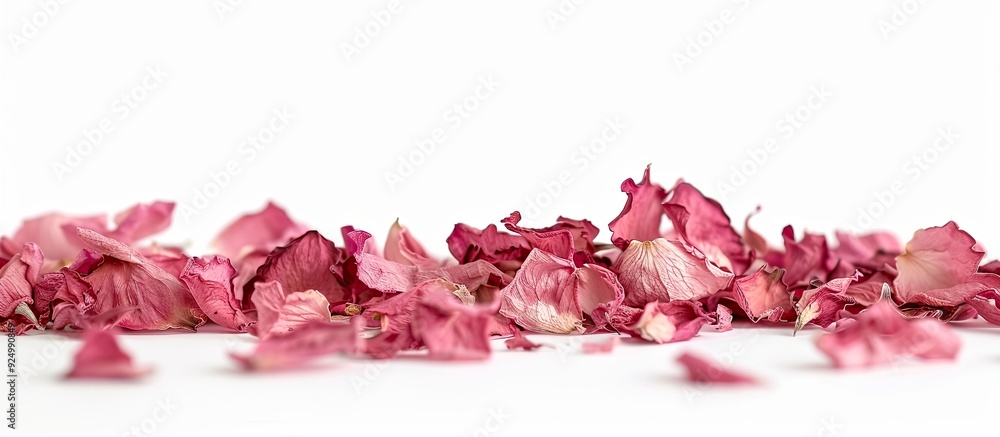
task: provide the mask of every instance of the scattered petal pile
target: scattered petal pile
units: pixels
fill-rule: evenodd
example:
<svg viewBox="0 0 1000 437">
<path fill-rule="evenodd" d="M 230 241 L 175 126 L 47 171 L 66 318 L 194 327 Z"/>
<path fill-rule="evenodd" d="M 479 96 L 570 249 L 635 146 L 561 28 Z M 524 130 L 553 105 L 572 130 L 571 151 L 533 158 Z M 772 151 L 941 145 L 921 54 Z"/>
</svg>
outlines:
<svg viewBox="0 0 1000 437">
<path fill-rule="evenodd" d="M 837 231 L 835 239 L 786 227 L 774 244 L 749 227 L 750 213 L 740 233 L 720 205 L 683 180 L 667 188 L 653 181 L 647 166 L 640 181 L 623 181 L 624 207 L 610 225 L 610 245 L 598 242 L 599 228 L 588 220 L 561 218 L 548 227 L 528 228 L 517 211 L 484 228 L 458 223 L 446 241 L 452 258 L 436 258 L 397 220 L 380 246 L 373 234 L 345 225 L 337 242 L 300 223 L 275 204 L 237 219 L 214 239 L 214 253 L 190 256 L 181 248 L 144 243 L 170 226 L 174 203 L 139 204 L 111 217 L 51 214 L 26 220 L 12 235 L 0 238 L 0 320 L 20 334 L 33 330 L 82 331 L 83 343 L 70 376 L 129 378 L 146 374 L 119 347 L 111 331 L 194 331 L 207 324 L 260 338 L 254 351 L 232 356 L 242 368 L 252 371 L 299 367 L 332 355 L 383 359 L 405 354 L 432 360 L 485 360 L 493 353 L 491 338 L 507 337 L 507 349 L 529 351 L 541 348 L 524 333 L 569 335 L 612 333 L 655 344 L 690 341 L 707 325 L 720 332 L 732 330 L 734 320 L 787 325 L 790 335 L 812 325 L 834 330 L 819 337 L 817 346 L 839 369 L 890 364 L 901 358 L 955 359 L 961 344 L 946 322 L 977 318 L 1000 325 L 1000 262 L 983 264 L 985 254 L 974 238 L 953 222 L 917 231 L 905 245 L 888 233 L 857 235 Z M 685 354 L 680 360 L 700 382 L 752 382 L 750 378 L 717 369 L 701 358 Z M 585 353 L 611 353 L 620 340 L 582 342 Z"/>
</svg>

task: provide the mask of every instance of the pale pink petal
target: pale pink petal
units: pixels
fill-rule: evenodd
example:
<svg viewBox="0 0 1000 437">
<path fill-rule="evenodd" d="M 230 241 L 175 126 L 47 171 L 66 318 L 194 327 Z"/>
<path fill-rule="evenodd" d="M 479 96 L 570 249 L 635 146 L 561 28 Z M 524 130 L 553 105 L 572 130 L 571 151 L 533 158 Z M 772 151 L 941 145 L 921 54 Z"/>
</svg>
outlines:
<svg viewBox="0 0 1000 437">
<path fill-rule="evenodd" d="M 718 305 L 715 313 L 717 321 L 715 325 L 718 332 L 727 332 L 732 330 L 733 313 L 726 305 Z"/>
<path fill-rule="evenodd" d="M 678 300 L 696 300 L 710 296 L 728 287 L 734 278 L 734 274 L 722 270 L 709 261 L 697 250 L 680 242 L 659 238 L 651 241 L 632 241 L 618 259 L 614 267 L 625 290 L 625 304 L 634 307 L 640 307 L 652 302 Z"/>
<path fill-rule="evenodd" d="M 285 335 L 299 327 L 313 321 L 331 321 L 331 314 L 329 308 L 330 303 L 322 294 L 315 290 L 309 290 L 298 292 L 286 293 L 278 281 L 256 283 L 252 299 L 257 312 L 258 320 L 252 332 L 260 338 L 265 339 L 273 335 Z"/>
<path fill-rule="evenodd" d="M 118 214 L 113 218 L 117 228 L 106 236 L 110 238 L 128 243 L 133 243 L 166 230 L 170 226 L 175 205 L 173 202 L 164 202 L 158 201 L 151 204 L 138 204 Z"/>
<path fill-rule="evenodd" d="M 695 337 L 703 326 L 711 321 L 711 317 L 705 312 L 700 303 L 688 301 L 674 301 L 665 303 L 653 302 L 647 304 L 638 319 L 627 329 L 626 333 L 639 338 L 659 344 L 686 341 Z"/>
<path fill-rule="evenodd" d="M 574 262 L 534 249 L 529 255 L 511 283 L 501 291 L 501 314 L 512 319 L 519 325 L 532 332 L 564 334 L 574 332 L 583 333 L 582 310 L 577 292 Z"/>
<path fill-rule="evenodd" d="M 188 288 L 198 305 L 207 316 L 218 325 L 240 332 L 246 332 L 248 325 L 252 323 L 251 319 L 246 316 L 241 309 L 241 305 L 235 296 L 233 280 L 237 272 L 228 259 L 217 256 L 203 258 L 192 258 L 184 269 L 180 276 L 181 282 Z"/>
<path fill-rule="evenodd" d="M 614 272 L 604 267 L 594 264 L 587 264 L 573 272 L 576 276 L 578 299 L 583 313 L 591 317 L 596 329 L 604 329 L 611 325 L 610 318 L 623 303 L 625 295 L 624 288 L 618 280 Z"/>
<path fill-rule="evenodd" d="M 602 341 L 594 341 L 584 342 L 582 345 L 582 350 L 584 354 L 610 354 L 620 343 L 620 337 L 614 336 Z"/>
<path fill-rule="evenodd" d="M 113 334 L 109 331 L 94 329 L 87 329 L 83 335 L 83 345 L 75 356 L 73 368 L 66 377 L 71 378 L 127 379 L 134 379 L 147 375 L 152 372 L 152 368 L 145 366 L 138 366 L 133 363 L 133 359 L 121 349 Z"/>
<path fill-rule="evenodd" d="M 755 385 L 759 384 L 756 378 L 722 366 L 720 363 L 714 363 L 704 358 L 698 356 L 690 352 L 685 352 L 676 359 L 686 369 L 688 382 L 703 384 L 736 385 Z"/>
<path fill-rule="evenodd" d="M 853 368 L 868 367 L 891 364 L 907 358 L 913 358 L 925 360 L 953 360 L 959 352 L 961 343 L 960 338 L 944 323 L 935 319 L 920 319 L 906 320 L 889 299 L 884 299 L 857 315 L 855 322 L 847 325 L 837 332 L 825 334 L 818 338 L 817 347 L 832 360 L 836 368 Z"/>
<path fill-rule="evenodd" d="M 959 229 L 953 221 L 944 226 L 920 230 L 915 233 L 912 240 L 907 244 L 905 253 L 896 259 L 898 276 L 893 283 L 897 300 L 933 306 L 956 306 L 978 293 L 966 294 L 975 287 L 956 287 L 965 284 L 977 271 L 985 252 L 976 248 L 976 241 L 971 235 Z"/>
<path fill-rule="evenodd" d="M 275 335 L 262 340 L 250 355 L 234 354 L 230 355 L 247 371 L 264 371 L 293 368 L 303 366 L 316 359 L 340 353 L 354 354 L 363 350 L 363 339 L 360 334 L 361 318 L 353 318 L 349 324 L 326 321 L 311 321 L 284 335 Z"/>
<path fill-rule="evenodd" d="M 782 280 L 785 270 L 778 268 L 770 272 L 762 268 L 749 276 L 741 277 L 735 281 L 733 290 L 735 299 L 739 305 L 754 323 L 766 318 L 770 322 L 787 321 L 794 319 L 795 311 L 790 294 Z"/>
<path fill-rule="evenodd" d="M 386 239 L 384 254 L 384 258 L 389 261 L 405 265 L 416 266 L 422 269 L 431 269 L 439 267 L 440 263 L 431 257 L 420 243 L 410 233 L 408 229 L 400 225 L 398 219 L 392 226 Z"/>
<path fill-rule="evenodd" d="M 38 281 L 41 269 L 44 262 L 44 256 L 39 246 L 33 243 L 26 243 L 20 253 L 14 255 L 10 262 L 0 268 L 0 319 L 9 319 L 17 312 L 22 316 L 30 319 L 33 324 L 37 323 L 36 315 L 33 315 L 28 306 L 33 304 L 32 289 Z"/>
<path fill-rule="evenodd" d="M 624 250 L 633 240 L 648 241 L 660 238 L 660 229 L 664 213 L 662 204 L 667 195 L 666 190 L 660 185 L 650 181 L 650 169 L 648 165 L 644 171 L 642 180 L 637 184 L 630 178 L 624 181 L 621 186 L 621 190 L 627 195 L 626 203 L 622 211 L 609 225 L 612 235 L 612 243 Z"/>
</svg>

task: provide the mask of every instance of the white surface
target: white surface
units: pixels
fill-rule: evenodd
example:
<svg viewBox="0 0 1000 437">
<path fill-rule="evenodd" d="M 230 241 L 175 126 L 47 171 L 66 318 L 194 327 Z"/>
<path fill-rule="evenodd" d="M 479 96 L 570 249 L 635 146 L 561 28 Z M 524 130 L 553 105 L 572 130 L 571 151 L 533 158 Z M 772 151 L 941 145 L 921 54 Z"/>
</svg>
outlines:
<svg viewBox="0 0 1000 437">
<path fill-rule="evenodd" d="M 871 225 L 908 235 L 915 229 L 954 219 L 989 248 L 1000 245 L 991 195 L 1000 139 L 1000 8 L 990 1 L 924 2 L 887 40 L 878 28 L 903 1 L 848 1 L 820 5 L 794 1 L 582 2 L 553 30 L 545 15 L 560 2 L 402 2 L 402 10 L 348 63 L 341 49 L 388 2 L 243 2 L 220 18 L 212 2 L 67 2 L 17 51 L 10 41 L 42 7 L 35 1 L 0 2 L 0 135 L 0 233 L 12 232 L 22 218 L 51 210 L 84 213 L 118 211 L 139 200 L 171 199 L 190 204 L 196 191 L 233 160 L 243 169 L 193 220 L 180 219 L 161 241 L 188 244 L 195 253 L 232 217 L 275 199 L 297 217 L 332 236 L 347 223 L 381 236 L 397 216 L 437 254 L 447 255 L 444 239 L 458 220 L 480 227 L 524 209 L 564 170 L 571 178 L 551 205 L 526 218 L 528 226 L 543 226 L 559 215 L 594 220 L 603 230 L 625 202 L 618 185 L 653 162 L 653 177 L 666 185 L 683 176 L 713 196 L 750 153 L 774 137 L 778 150 L 723 203 L 736 222 L 760 203 L 765 208 L 755 225 L 773 239 L 786 223 L 823 233 L 851 223 L 897 180 L 903 191 Z M 68 349 L 20 390 L 22 435 L 120 435 L 152 413 L 157 398 L 170 397 L 183 406 L 154 435 L 180 435 L 194 427 L 252 435 L 313 435 L 312 430 L 412 433 L 422 423 L 427 435 L 472 435 L 495 406 L 509 409 L 513 418 L 497 435 L 538 435 L 543 429 L 585 435 L 741 430 L 752 435 L 816 435 L 828 415 L 846 424 L 840 435 L 873 435 L 880 430 L 972 432 L 980 427 L 995 365 L 995 333 L 970 333 L 959 365 L 853 375 L 830 373 L 807 338 L 787 339 L 784 332 L 765 335 L 738 363 L 768 378 L 767 389 L 714 393 L 687 405 L 670 359 L 681 347 L 720 352 L 747 334 L 708 334 L 684 346 L 626 347 L 611 357 L 600 357 L 500 354 L 489 364 L 454 366 L 400 361 L 359 397 L 347 381 L 360 367 L 253 379 L 229 373 L 222 339 L 215 335 L 129 336 L 124 340 L 138 360 L 158 366 L 156 377 L 142 385 L 68 384 L 52 379 L 65 370 Z M 384 175 L 438 128 L 447 137 L 404 183 L 390 191 Z M 113 130 L 61 181 L 51 166 L 107 118 Z M 296 117 L 253 159 L 240 152 L 245 137 L 268 126 L 274 109 L 285 108 Z M 688 68 L 679 72 L 673 56 L 706 29 L 704 23 L 724 16 L 729 22 Z M 790 138 L 778 122 L 807 102 L 813 86 L 835 92 Z M 962 138 L 918 174 L 908 162 L 931 147 L 938 129 L 952 127 Z M 482 76 L 501 83 L 459 127 L 449 108 L 474 94 Z M 623 122 L 623 134 L 595 159 L 580 161 L 579 149 L 603 133 L 606 117 Z M 119 100 L 157 66 L 168 75 L 126 117 Z M 52 337 L 26 337 L 19 343 L 21 358 L 34 356 Z"/>
</svg>

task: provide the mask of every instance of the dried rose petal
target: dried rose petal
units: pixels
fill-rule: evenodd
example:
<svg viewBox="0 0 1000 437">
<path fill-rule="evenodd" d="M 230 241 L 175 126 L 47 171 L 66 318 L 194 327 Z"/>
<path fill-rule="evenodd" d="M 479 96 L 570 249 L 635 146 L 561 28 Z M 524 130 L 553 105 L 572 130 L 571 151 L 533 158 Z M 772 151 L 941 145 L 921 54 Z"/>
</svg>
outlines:
<svg viewBox="0 0 1000 437">
<path fill-rule="evenodd" d="M 695 337 L 703 326 L 711 321 L 709 314 L 705 312 L 700 303 L 688 301 L 672 301 L 663 303 L 655 302 L 648 303 L 636 319 L 633 313 L 634 320 L 622 331 L 635 337 L 660 344 L 686 341 Z"/>
<path fill-rule="evenodd" d="M 666 190 L 660 185 L 650 181 L 650 166 L 646 166 L 642 180 L 637 184 L 630 178 L 624 181 L 621 186 L 621 191 L 627 194 L 627 201 L 621 213 L 610 223 L 609 227 L 612 232 L 612 243 L 624 251 L 631 241 L 650 241 L 661 237 L 660 230 L 664 213 L 662 204 L 667 195 Z"/>
<path fill-rule="evenodd" d="M 663 205 L 666 214 L 683 240 L 703 253 L 715 264 L 739 275 L 743 274 L 749 266 L 751 259 L 740 237 L 732 227 L 730 219 L 718 202 L 706 197 L 692 185 L 681 181 L 668 193 L 668 197 Z"/>
<path fill-rule="evenodd" d="M 639 307 L 655 301 L 688 300 L 695 300 L 710 296 L 721 290 L 728 288 L 734 277 L 732 273 L 722 270 L 709 261 L 696 249 L 679 242 L 658 238 L 651 241 L 632 241 L 618 259 L 614 267 L 625 290 L 625 305 Z"/>
<path fill-rule="evenodd" d="M 715 325 L 718 332 L 727 332 L 732 330 L 733 313 L 726 305 L 718 305 L 715 313 L 717 321 Z"/>
<path fill-rule="evenodd" d="M 45 259 L 39 246 L 33 243 L 26 243 L 20 253 L 14 255 L 9 263 L 0 268 L 0 319 L 9 319 L 16 313 L 27 318 L 33 324 L 37 324 L 36 317 L 28 307 L 33 304 L 32 290 L 39 279 L 39 274 Z"/>
<path fill-rule="evenodd" d="M 315 290 L 307 290 L 299 292 L 286 293 L 278 281 L 259 282 L 255 285 L 255 289 L 252 299 L 257 310 L 258 320 L 252 332 L 263 340 L 275 335 L 285 335 L 301 326 L 314 321 L 330 322 L 331 318 L 329 307 L 329 302 L 322 294 Z"/>
<path fill-rule="evenodd" d="M 758 381 L 753 377 L 728 369 L 724 368 L 719 364 L 713 363 L 690 352 L 685 352 L 676 359 L 686 369 L 688 382 L 702 384 L 739 385 L 757 385 Z"/>
<path fill-rule="evenodd" d="M 73 369 L 68 373 L 67 378 L 133 379 L 141 377 L 152 373 L 152 367 L 136 366 L 131 357 L 121 349 L 114 335 L 110 331 L 95 329 L 87 329 L 83 334 L 83 345 L 75 355 Z"/>
<path fill-rule="evenodd" d="M 275 247 L 285 245 L 293 239 L 307 232 L 308 228 L 296 222 L 281 208 L 270 201 L 263 210 L 258 212 L 244 215 L 228 226 L 218 235 L 212 245 L 222 255 L 232 260 L 238 260 L 250 253 L 258 251 L 269 251 Z"/>
<path fill-rule="evenodd" d="M 439 267 L 440 263 L 432 258 L 415 238 L 411 236 L 408 229 L 400 225 L 398 219 L 394 223 L 390 230 L 386 240 L 384 252 L 384 258 L 389 261 L 400 264 L 415 266 L 422 269 L 433 269 Z"/>
<path fill-rule="evenodd" d="M 893 284 L 896 298 L 900 301 L 940 307 L 955 306 L 978 294 L 984 289 L 970 284 L 976 282 L 974 276 L 984 255 L 971 235 L 959 229 L 953 221 L 941 227 L 929 228 L 917 231 L 910 242 L 906 244 L 906 251 L 896 259 L 898 275 Z"/>
<path fill-rule="evenodd" d="M 429 357 L 438 360 L 482 360 L 490 357 L 491 351 L 489 330 L 492 317 L 497 311 L 494 305 L 469 305 L 462 302 L 452 293 L 442 292 L 431 292 L 420 298 L 413 313 L 411 327 L 413 336 L 424 344 L 429 351 Z"/>
<path fill-rule="evenodd" d="M 797 316 L 793 335 L 803 328 L 808 323 L 814 323 L 824 328 L 841 318 L 840 313 L 847 305 L 855 303 L 855 299 L 847 294 L 848 288 L 860 278 L 860 273 L 851 277 L 835 279 L 818 287 L 804 291 L 796 305 Z"/>
<path fill-rule="evenodd" d="M 340 353 L 356 354 L 363 349 L 363 339 L 360 334 L 361 318 L 355 318 L 348 324 L 325 321 L 311 321 L 299 326 L 293 331 L 283 335 L 277 335 L 262 339 L 253 352 L 245 355 L 235 353 L 230 355 L 247 371 L 265 371 L 300 367 L 316 359 Z"/>
<path fill-rule="evenodd" d="M 889 364 L 905 358 L 953 360 L 959 352 L 961 342 L 959 337 L 941 321 L 934 319 L 905 319 L 889 299 L 883 299 L 859 314 L 854 323 L 849 324 L 837 332 L 825 334 L 818 338 L 817 345 L 822 352 L 831 358 L 836 368 L 849 368 L 870 367 Z"/>
<path fill-rule="evenodd" d="M 228 259 L 217 256 L 190 259 L 180 276 L 180 280 L 188 288 L 201 310 L 216 324 L 240 332 L 246 332 L 247 328 L 253 321 L 245 315 L 241 309 L 241 305 L 235 296 L 233 280 L 236 276 L 237 272 Z"/>
<path fill-rule="evenodd" d="M 505 346 L 510 350 L 515 350 L 520 349 L 526 351 L 532 351 L 542 347 L 542 345 L 532 342 L 519 330 L 515 330 L 512 338 L 505 341 Z"/>
<path fill-rule="evenodd" d="M 782 280 L 785 270 L 778 268 L 768 273 L 763 267 L 761 269 L 748 276 L 737 279 L 734 284 L 734 296 L 739 305 L 754 322 L 764 319 L 774 322 L 791 320 L 795 312 L 790 293 Z"/>
<path fill-rule="evenodd" d="M 506 272 L 516 270 L 527 256 L 532 248 L 524 237 L 500 231 L 492 224 L 481 230 L 472 227 L 464 224 L 457 224 L 447 239 L 450 252 L 461 264 L 482 260 L 487 262 Z"/>
<path fill-rule="evenodd" d="M 136 311 L 131 312 L 118 323 L 120 327 L 135 330 L 161 330 L 173 328 L 192 330 L 205 323 L 206 318 L 191 295 L 180 281 L 175 277 L 147 260 L 134 249 L 122 243 L 89 230 L 79 229 L 79 237 L 94 250 L 103 255 L 103 263 L 83 279 L 96 293 L 95 312 L 102 313 L 118 307 L 138 307 Z"/>
<path fill-rule="evenodd" d="M 348 258 L 346 253 L 316 231 L 309 231 L 284 246 L 274 249 L 268 256 L 266 262 L 257 270 L 257 275 L 244 289 L 244 304 L 248 300 L 246 295 L 252 295 L 256 283 L 277 281 L 286 292 L 300 292 L 308 290 L 317 290 L 330 302 L 338 302 L 346 300 L 349 292 L 338 280 L 331 267 L 342 263 Z"/>
<path fill-rule="evenodd" d="M 620 342 L 620 337 L 614 336 L 602 341 L 584 342 L 582 345 L 582 350 L 584 354 L 608 354 L 612 352 Z"/>
</svg>

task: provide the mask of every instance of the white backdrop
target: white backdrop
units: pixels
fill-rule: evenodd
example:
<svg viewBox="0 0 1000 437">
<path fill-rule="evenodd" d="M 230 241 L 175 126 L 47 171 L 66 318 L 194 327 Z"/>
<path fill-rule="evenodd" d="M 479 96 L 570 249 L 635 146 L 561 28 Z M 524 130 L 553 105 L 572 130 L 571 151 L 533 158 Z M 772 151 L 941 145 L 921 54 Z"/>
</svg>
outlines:
<svg viewBox="0 0 1000 437">
<path fill-rule="evenodd" d="M 652 162 L 654 179 L 668 185 L 681 176 L 723 202 L 735 222 L 761 204 L 757 227 L 774 239 L 787 223 L 821 233 L 840 227 L 892 229 L 907 239 L 913 230 L 954 219 L 988 248 L 1000 246 L 992 189 L 1000 139 L 1000 9 L 994 2 L 890 0 L 827 3 L 743 0 L 689 2 L 552 0 L 491 2 L 439 1 L 271 2 L 228 0 L 157 2 L 66 2 L 46 0 L 0 2 L 0 112 L 0 233 L 11 233 L 23 218 L 52 210 L 80 213 L 118 211 L 138 201 L 175 200 L 184 205 L 163 242 L 188 245 L 196 253 L 232 218 L 275 199 L 296 217 L 332 236 L 347 223 L 381 236 L 397 216 L 435 253 L 447 255 L 444 239 L 457 221 L 483 227 L 521 209 L 529 226 L 547 226 L 557 215 L 591 219 L 605 230 L 625 202 L 618 185 Z M 774 379 L 766 390 L 710 393 L 705 404 L 686 402 L 669 357 L 688 347 L 720 354 L 752 333 L 706 334 L 689 344 L 656 348 L 629 346 L 614 356 L 554 361 L 555 350 L 537 355 L 500 355 L 486 365 L 395 364 L 370 392 L 356 392 L 349 379 L 363 367 L 261 378 L 236 377 L 220 348 L 232 342 L 223 336 L 130 336 L 124 340 L 140 360 L 158 365 L 157 377 L 139 386 L 68 384 L 57 379 L 67 366 L 73 346 L 39 366 L 39 377 L 21 386 L 23 435 L 122 435 L 152 413 L 157 399 L 169 397 L 181 406 L 154 430 L 156 435 L 179 435 L 194 425 L 255 435 L 308 435 L 309 429 L 413 432 L 410 423 L 435 427 L 425 435 L 474 435 L 493 407 L 505 407 L 512 418 L 493 435 L 529 435 L 544 429 L 590 435 L 623 434 L 630 426 L 664 435 L 679 430 L 770 432 L 780 435 L 870 435 L 890 417 L 909 417 L 895 432 L 976 429 L 980 408 L 960 399 L 989 381 L 997 361 L 990 333 L 972 334 L 959 366 L 842 376 L 830 372 L 807 338 L 786 339 L 786 332 L 769 330 L 740 361 Z M 43 353 L 51 337 L 19 339 L 24 359 Z"/>
</svg>

